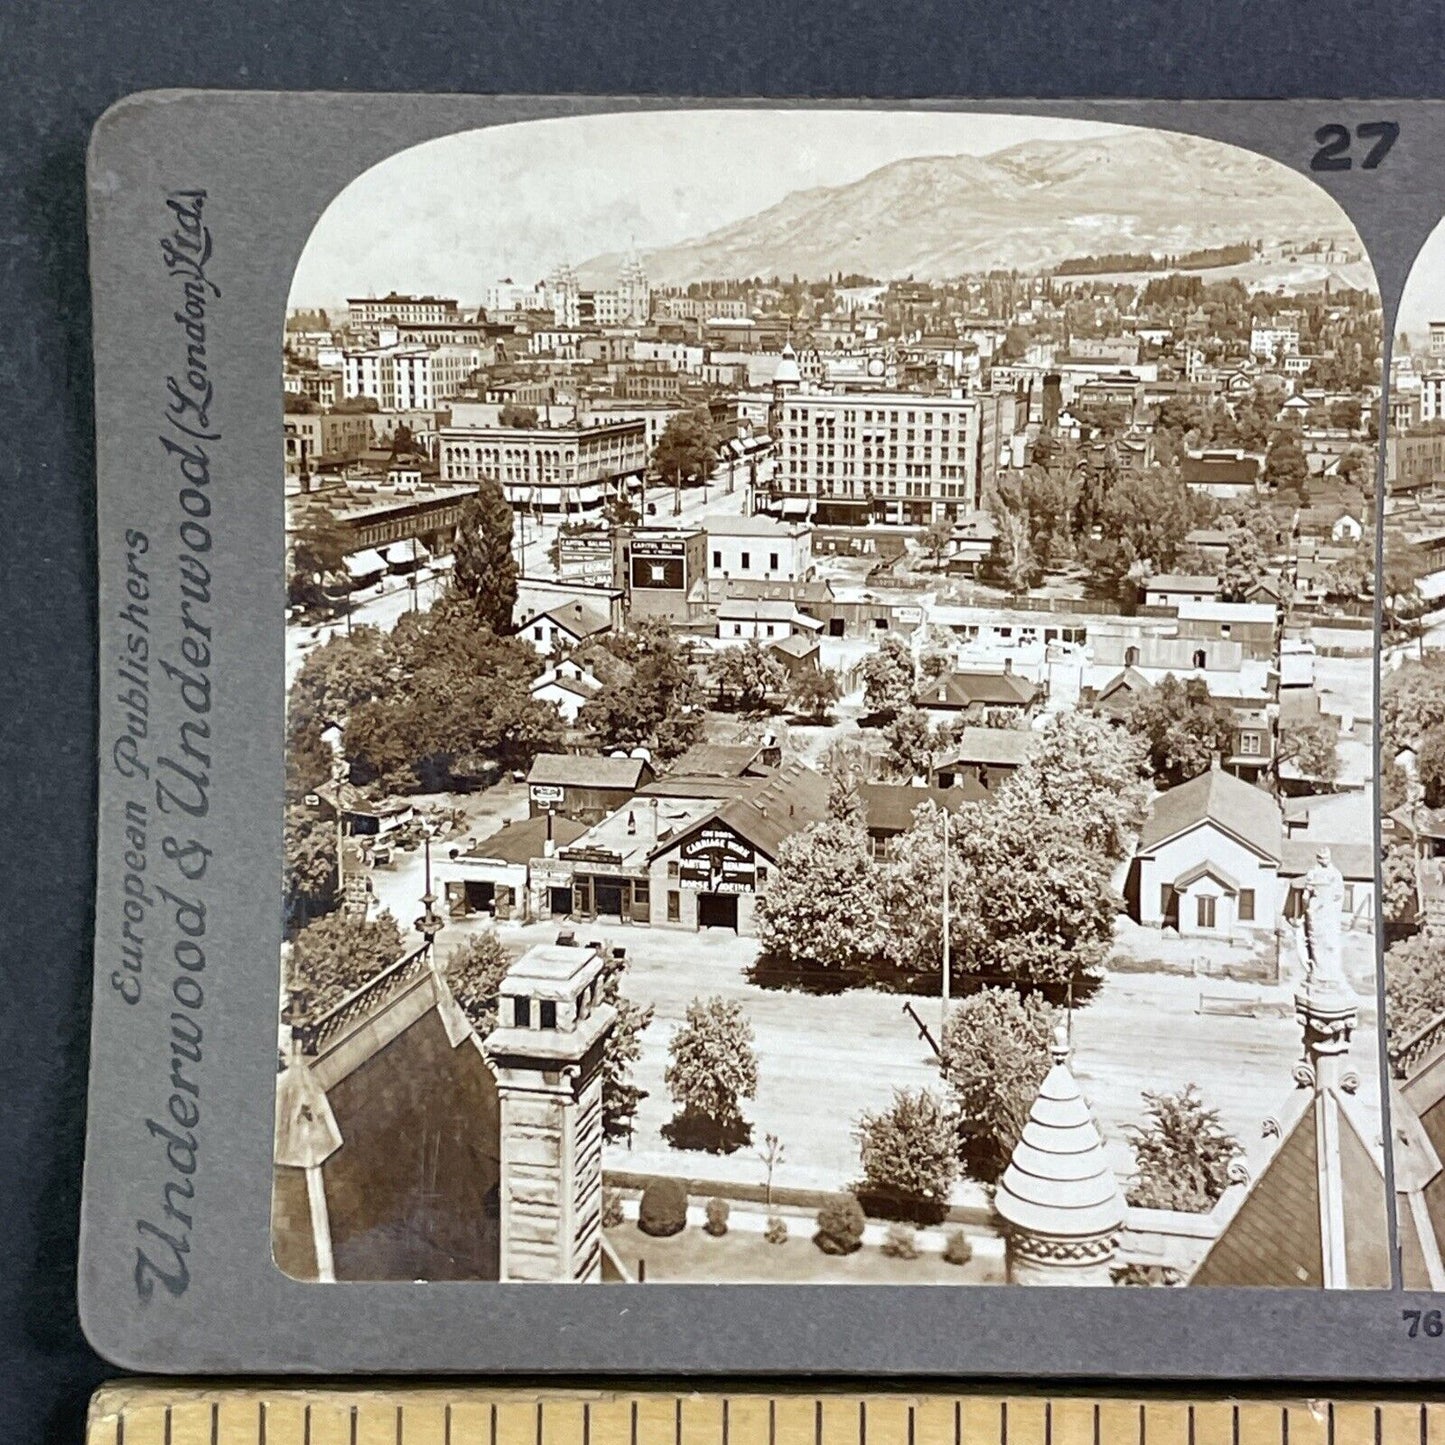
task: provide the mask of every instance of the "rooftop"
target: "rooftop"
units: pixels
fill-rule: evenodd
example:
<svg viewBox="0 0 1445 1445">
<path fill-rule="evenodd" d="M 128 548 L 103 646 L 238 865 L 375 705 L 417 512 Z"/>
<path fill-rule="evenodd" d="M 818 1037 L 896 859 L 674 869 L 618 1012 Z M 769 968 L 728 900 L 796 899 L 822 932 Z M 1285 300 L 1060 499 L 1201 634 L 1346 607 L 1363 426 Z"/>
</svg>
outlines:
<svg viewBox="0 0 1445 1445">
<path fill-rule="evenodd" d="M 1152 802 L 1140 836 L 1138 851 L 1144 854 L 1202 823 L 1209 822 L 1264 856 L 1278 863 L 1283 853 L 1282 824 L 1279 807 L 1269 793 L 1216 767 L 1157 796 Z"/>
<path fill-rule="evenodd" d="M 545 753 L 537 755 L 527 777 L 527 783 L 549 784 L 589 788 L 626 789 L 636 790 L 643 779 L 644 771 L 651 772 L 649 760 L 629 757 Z"/>
</svg>

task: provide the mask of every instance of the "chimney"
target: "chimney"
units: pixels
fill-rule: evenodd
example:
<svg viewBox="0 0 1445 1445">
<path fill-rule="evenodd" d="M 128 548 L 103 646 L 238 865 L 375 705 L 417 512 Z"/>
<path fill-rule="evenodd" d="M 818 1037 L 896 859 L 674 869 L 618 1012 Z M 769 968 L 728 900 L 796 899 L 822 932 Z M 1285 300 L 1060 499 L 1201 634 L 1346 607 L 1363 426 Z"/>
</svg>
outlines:
<svg viewBox="0 0 1445 1445">
<path fill-rule="evenodd" d="M 1053 430 L 1057 425 L 1062 408 L 1062 376 L 1058 373 L 1052 372 L 1046 374 L 1043 378 L 1041 423 L 1044 430 Z"/>
<path fill-rule="evenodd" d="M 1217 772 L 1221 769 L 1222 763 L 1221 753 L 1216 749 L 1211 755 L 1210 768 L 1212 772 Z"/>
</svg>

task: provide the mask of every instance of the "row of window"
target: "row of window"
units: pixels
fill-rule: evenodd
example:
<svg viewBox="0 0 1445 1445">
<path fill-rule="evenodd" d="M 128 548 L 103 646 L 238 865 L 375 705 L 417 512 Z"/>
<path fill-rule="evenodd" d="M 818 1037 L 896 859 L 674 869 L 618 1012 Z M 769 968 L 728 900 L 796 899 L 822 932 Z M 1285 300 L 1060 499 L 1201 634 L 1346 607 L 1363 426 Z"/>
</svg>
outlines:
<svg viewBox="0 0 1445 1445">
<path fill-rule="evenodd" d="M 739 554 L 739 570 L 745 571 L 750 570 L 751 552 L 744 551 Z M 723 553 L 719 550 L 714 550 L 712 554 L 712 564 L 714 571 L 721 571 L 723 566 Z M 768 570 L 777 571 L 780 567 L 780 555 L 776 552 L 769 552 Z"/>
</svg>

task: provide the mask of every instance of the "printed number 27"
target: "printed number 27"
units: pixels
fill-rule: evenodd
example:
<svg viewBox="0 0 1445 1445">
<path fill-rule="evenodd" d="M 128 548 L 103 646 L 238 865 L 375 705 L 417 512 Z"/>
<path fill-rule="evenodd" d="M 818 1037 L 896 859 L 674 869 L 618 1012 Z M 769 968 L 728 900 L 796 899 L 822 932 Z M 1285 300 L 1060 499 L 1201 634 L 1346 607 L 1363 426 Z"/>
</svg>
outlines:
<svg viewBox="0 0 1445 1445">
<path fill-rule="evenodd" d="M 1320 127 L 1315 133 L 1314 139 L 1318 146 L 1310 161 L 1310 168 L 1315 171 L 1337 171 L 1350 169 L 1353 163 L 1349 153 L 1352 138 L 1349 128 L 1342 124 L 1332 123 Z M 1360 140 L 1374 142 L 1360 163 L 1361 169 L 1373 169 L 1378 167 L 1397 139 L 1400 127 L 1396 121 L 1380 121 L 1360 124 L 1355 128 L 1354 137 Z"/>
<path fill-rule="evenodd" d="M 1407 1327 L 1408 1338 L 1417 1338 L 1421 1333 L 1431 1338 L 1439 1338 L 1445 1331 L 1445 1320 L 1439 1310 L 1420 1311 L 1416 1310 L 1404 1310 L 1402 1315 Z"/>
</svg>

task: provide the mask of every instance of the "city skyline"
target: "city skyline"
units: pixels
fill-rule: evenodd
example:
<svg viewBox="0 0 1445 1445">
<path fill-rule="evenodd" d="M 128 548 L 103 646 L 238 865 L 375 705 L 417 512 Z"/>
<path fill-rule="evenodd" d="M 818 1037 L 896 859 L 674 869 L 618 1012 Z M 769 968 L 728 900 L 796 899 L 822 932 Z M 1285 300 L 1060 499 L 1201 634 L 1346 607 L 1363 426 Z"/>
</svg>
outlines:
<svg viewBox="0 0 1445 1445">
<path fill-rule="evenodd" d="M 1342 210 L 1310 181 L 1273 162 L 1219 142 L 1142 128 L 1017 116 L 796 111 L 701 111 L 581 117 L 459 133 L 401 151 L 350 182 L 319 220 L 292 280 L 291 307 L 337 307 L 352 295 L 447 294 L 473 306 L 500 279 L 532 286 L 564 264 L 592 274 L 583 279 L 605 285 L 622 256 L 636 252 L 657 284 L 797 272 L 819 280 L 838 271 L 938 279 L 996 265 L 1043 270 L 1068 256 L 1125 249 L 1165 254 L 1268 235 L 1301 239 L 1323 233 L 1356 237 Z M 690 159 L 701 151 L 720 160 L 704 170 Z"/>
</svg>

